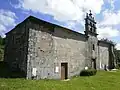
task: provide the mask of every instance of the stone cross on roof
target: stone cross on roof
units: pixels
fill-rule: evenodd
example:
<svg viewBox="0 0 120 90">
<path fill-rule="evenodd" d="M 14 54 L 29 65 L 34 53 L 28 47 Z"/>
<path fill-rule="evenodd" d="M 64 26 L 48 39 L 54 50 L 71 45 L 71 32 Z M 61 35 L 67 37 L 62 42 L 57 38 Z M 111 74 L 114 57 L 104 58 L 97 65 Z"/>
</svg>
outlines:
<svg viewBox="0 0 120 90">
<path fill-rule="evenodd" d="M 90 11 L 89 9 L 90 13 L 89 15 L 92 16 L 91 9 Z"/>
</svg>

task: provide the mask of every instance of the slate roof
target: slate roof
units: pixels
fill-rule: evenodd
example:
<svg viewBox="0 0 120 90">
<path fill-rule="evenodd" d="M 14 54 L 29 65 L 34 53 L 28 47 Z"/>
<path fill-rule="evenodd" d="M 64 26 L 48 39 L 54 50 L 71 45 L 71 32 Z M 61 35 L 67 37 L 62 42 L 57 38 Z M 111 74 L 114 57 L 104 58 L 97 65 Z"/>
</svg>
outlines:
<svg viewBox="0 0 120 90">
<path fill-rule="evenodd" d="M 42 20 L 33 16 L 30 16 L 28 17 L 23 21 L 14 27 L 11 31 L 7 32 L 6 35 L 11 32 L 12 32 L 12 30 L 13 30 L 20 25 L 25 22 L 29 20 L 37 23 L 42 23 L 40 22 L 46 23 L 50 25 L 59 27 L 69 31 L 72 33 L 75 33 L 80 35 L 81 36 L 86 37 L 86 35 L 73 30 L 67 28 L 56 24 L 54 24 L 50 22 Z"/>
</svg>

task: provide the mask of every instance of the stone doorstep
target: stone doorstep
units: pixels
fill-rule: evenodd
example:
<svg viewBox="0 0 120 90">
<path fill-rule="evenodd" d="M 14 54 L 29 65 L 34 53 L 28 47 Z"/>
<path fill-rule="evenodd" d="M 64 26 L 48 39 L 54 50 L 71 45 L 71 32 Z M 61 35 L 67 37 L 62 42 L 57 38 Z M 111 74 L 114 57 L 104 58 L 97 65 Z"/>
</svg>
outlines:
<svg viewBox="0 0 120 90">
<path fill-rule="evenodd" d="M 119 69 L 112 69 L 108 72 L 115 72 Z"/>
<path fill-rule="evenodd" d="M 70 79 L 66 79 L 64 80 L 60 80 L 63 81 L 70 81 Z"/>
<path fill-rule="evenodd" d="M 119 69 L 117 69 L 112 69 L 112 71 L 115 71 Z"/>
</svg>

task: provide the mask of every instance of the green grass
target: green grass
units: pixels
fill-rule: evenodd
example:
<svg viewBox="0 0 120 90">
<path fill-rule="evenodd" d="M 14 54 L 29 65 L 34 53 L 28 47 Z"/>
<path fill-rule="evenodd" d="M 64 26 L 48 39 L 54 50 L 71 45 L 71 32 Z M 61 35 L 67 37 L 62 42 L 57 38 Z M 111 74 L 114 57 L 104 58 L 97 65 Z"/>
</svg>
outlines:
<svg viewBox="0 0 120 90">
<path fill-rule="evenodd" d="M 18 79 L 13 79 L 1 78 L 0 81 L 0 90 L 120 90 L 120 71 L 114 72 L 99 71 L 98 70 L 97 75 L 89 77 L 75 77 L 68 81 L 54 80 L 26 80 L 22 78 L 23 79 L 17 78 Z"/>
</svg>

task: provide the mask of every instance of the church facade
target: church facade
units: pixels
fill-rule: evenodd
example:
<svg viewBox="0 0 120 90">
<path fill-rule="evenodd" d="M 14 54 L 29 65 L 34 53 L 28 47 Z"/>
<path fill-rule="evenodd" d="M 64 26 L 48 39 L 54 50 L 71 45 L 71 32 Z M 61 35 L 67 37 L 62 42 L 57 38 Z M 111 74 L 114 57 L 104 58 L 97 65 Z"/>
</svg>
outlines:
<svg viewBox="0 0 120 90">
<path fill-rule="evenodd" d="M 85 27 L 84 34 L 79 33 L 63 27 L 44 21 L 39 19 L 32 16 L 30 16 L 21 23 L 17 25 L 14 29 L 7 33 L 6 34 L 5 55 L 4 61 L 12 68 L 10 69 L 15 69 L 15 70 L 19 68 L 20 70 L 25 72 L 25 75 L 27 79 L 33 79 L 31 78 L 40 79 L 46 79 L 44 78 L 51 79 L 66 79 L 72 77 L 70 76 L 79 75 L 80 71 L 87 67 L 93 68 L 98 70 L 103 69 L 106 65 L 109 69 L 110 68 L 114 67 L 114 54 L 113 49 L 114 51 L 114 45 L 108 42 L 104 41 L 98 40 L 97 36 L 97 32 L 96 23 L 91 13 L 86 15 L 85 22 Z"/>
</svg>

